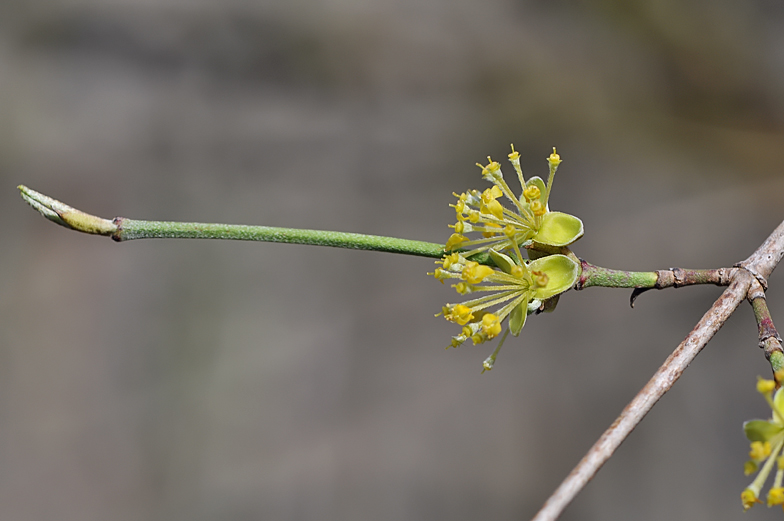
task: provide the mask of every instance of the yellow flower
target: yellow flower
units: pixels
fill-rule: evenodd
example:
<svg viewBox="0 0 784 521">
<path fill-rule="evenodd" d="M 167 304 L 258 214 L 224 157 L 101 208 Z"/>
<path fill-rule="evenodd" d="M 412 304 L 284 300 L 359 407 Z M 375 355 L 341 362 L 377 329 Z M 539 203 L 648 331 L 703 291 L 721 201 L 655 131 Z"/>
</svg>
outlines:
<svg viewBox="0 0 784 521">
<path fill-rule="evenodd" d="M 556 170 L 562 161 L 555 151 L 548 159 L 550 173 L 547 184 L 538 176 L 525 181 L 520 163 L 519 154 L 512 148 L 509 158 L 518 176 L 522 189 L 522 196 L 518 198 L 504 179 L 500 164 L 488 157 L 488 165 L 477 164 L 482 170 L 482 177 L 495 185 L 483 191 L 473 190 L 454 195 L 459 199 L 454 205 L 457 221 L 452 227 L 456 231 L 446 243 L 445 250 L 470 249 L 466 256 L 491 249 L 498 252 L 519 256 L 521 246 L 531 243 L 536 243 L 554 247 L 567 246 L 583 235 L 583 224 L 577 217 L 559 212 L 551 212 L 548 206 L 549 196 Z M 503 196 L 512 203 L 512 209 L 504 207 L 499 201 Z M 473 232 L 481 233 L 481 238 L 471 239 L 464 235 Z"/>
<path fill-rule="evenodd" d="M 784 487 L 774 487 L 769 490 L 767 498 L 767 507 L 784 504 Z"/>
<path fill-rule="evenodd" d="M 770 455 L 772 448 L 770 442 L 768 441 L 763 442 L 759 441 L 753 441 L 750 446 L 751 448 L 749 455 L 750 459 L 759 461 L 763 460 Z"/>
<path fill-rule="evenodd" d="M 446 304 L 441 311 L 445 319 L 462 326 L 461 333 L 453 337 L 450 346 L 458 347 L 470 338 L 474 344 L 480 344 L 499 336 L 503 330 L 502 323 L 509 318 L 508 328 L 516 337 L 525 324 L 526 316 L 540 309 L 543 301 L 571 288 L 577 280 L 579 267 L 575 261 L 563 255 L 551 255 L 532 261 L 517 262 L 508 256 L 493 250 L 488 250 L 495 264 L 494 268 L 467 259 L 463 254 L 455 253 L 446 256 L 436 263 L 441 265 L 431 274 L 439 280 L 454 279 L 460 281 L 453 285 L 459 294 L 464 295 L 476 292 L 488 292 L 486 295 L 455 304 Z M 485 370 L 492 368 L 498 349 L 484 363 Z"/>
<path fill-rule="evenodd" d="M 756 503 L 761 503 L 757 496 L 755 492 L 747 488 L 742 492 L 741 496 L 742 504 L 744 511 L 748 510 Z"/>
<path fill-rule="evenodd" d="M 520 154 L 513 149 L 508 157 L 516 172 L 523 192 L 518 198 L 504 179 L 500 164 L 488 157 L 488 165 L 479 165 L 483 178 L 494 184 L 483 191 L 472 190 L 459 194 L 454 205 L 457 221 L 452 227 L 455 231 L 446 242 L 445 251 L 452 252 L 436 263 L 441 265 L 431 273 L 437 280 L 458 279 L 453 286 L 459 295 L 483 292 L 488 294 L 455 304 L 446 304 L 442 311 L 444 318 L 460 326 L 462 331 L 451 339 L 450 347 L 458 347 L 469 339 L 475 344 L 481 344 L 502 334 L 504 322 L 508 319 L 507 328 L 493 354 L 483 362 L 484 371 L 492 368 L 499 350 L 509 332 L 517 337 L 525 323 L 527 315 L 544 310 L 551 310 L 556 296 L 574 286 L 580 271 L 579 263 L 564 255 L 548 255 L 555 248 L 567 246 L 583 235 L 583 224 L 578 218 L 564 213 L 549 211 L 548 203 L 555 172 L 562 161 L 554 149 L 548 158 L 549 176 L 547 183 L 537 176 L 525 181 L 520 163 Z M 531 254 L 531 260 L 524 260 L 521 248 L 528 246 L 536 250 L 537 245 L 546 246 Z M 511 209 L 500 203 L 504 198 L 511 203 Z M 467 236 L 474 233 L 480 235 L 474 239 Z"/>
</svg>

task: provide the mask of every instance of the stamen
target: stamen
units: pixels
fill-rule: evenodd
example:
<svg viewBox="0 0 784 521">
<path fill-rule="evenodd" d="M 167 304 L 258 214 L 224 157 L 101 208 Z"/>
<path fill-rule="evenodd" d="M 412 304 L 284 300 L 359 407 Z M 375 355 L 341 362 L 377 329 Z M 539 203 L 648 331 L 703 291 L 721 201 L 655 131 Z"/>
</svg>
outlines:
<svg viewBox="0 0 784 521">
<path fill-rule="evenodd" d="M 507 337 L 509 332 L 508 326 L 498 345 L 494 351 L 483 363 L 483 367 L 482 374 L 486 371 L 492 370 L 497 356 L 503 344 Z"/>
<path fill-rule="evenodd" d="M 519 181 L 523 190 L 525 187 L 525 181 L 524 176 L 520 162 L 520 154 L 514 150 L 514 146 L 511 144 L 512 153 L 508 154 L 509 159 L 513 166 L 518 176 Z"/>
</svg>

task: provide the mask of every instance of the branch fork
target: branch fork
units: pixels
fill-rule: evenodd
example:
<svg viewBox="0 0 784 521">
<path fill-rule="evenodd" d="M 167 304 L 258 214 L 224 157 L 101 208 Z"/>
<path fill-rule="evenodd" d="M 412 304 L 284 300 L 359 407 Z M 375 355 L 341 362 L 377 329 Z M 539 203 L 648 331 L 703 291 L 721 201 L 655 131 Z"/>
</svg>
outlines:
<svg viewBox="0 0 784 521">
<path fill-rule="evenodd" d="M 593 446 L 546 502 L 532 521 L 554 521 L 612 455 L 655 404 L 674 384 L 686 368 L 737 308 L 742 300 L 746 299 L 751 302 L 758 325 L 760 344 L 771 364 L 777 384 L 781 385 L 784 378 L 784 352 L 781 345 L 781 340 L 770 317 L 764 293 L 767 278 L 784 255 L 784 222 L 782 222 L 756 251 L 747 259 L 737 265 L 740 269 L 715 269 L 716 284 L 724 281 L 729 282 L 729 286 L 646 384 Z M 672 272 L 672 286 L 677 287 L 688 280 L 688 276 L 681 270 L 666 270 L 662 285 L 668 281 L 667 271 Z"/>
</svg>

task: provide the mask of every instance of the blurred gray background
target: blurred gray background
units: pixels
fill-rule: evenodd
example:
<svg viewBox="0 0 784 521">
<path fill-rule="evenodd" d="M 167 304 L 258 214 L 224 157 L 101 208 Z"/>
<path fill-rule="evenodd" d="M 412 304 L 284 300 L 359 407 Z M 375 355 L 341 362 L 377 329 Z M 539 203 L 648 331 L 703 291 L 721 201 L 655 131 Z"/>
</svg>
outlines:
<svg viewBox="0 0 784 521">
<path fill-rule="evenodd" d="M 527 175 L 546 174 L 546 157 L 555 144 L 563 158 L 550 207 L 580 215 L 587 229 L 574 251 L 596 264 L 625 269 L 728 266 L 748 256 L 784 217 L 784 4 L 778 1 L 353 0 L 2 0 L 0 15 L 0 520 L 524 520 L 530 517 L 721 292 L 714 286 L 645 293 L 631 311 L 627 291 L 594 288 L 564 295 L 555 314 L 531 318 L 521 336 L 508 342 L 491 374 L 479 372 L 493 345 L 444 350 L 457 327 L 433 315 L 456 294 L 424 274 L 435 267 L 430 259 L 290 245 L 162 240 L 122 243 L 73 233 L 45 221 L 22 202 L 14 186 L 22 183 L 99 216 L 260 224 L 351 231 L 443 242 L 454 219 L 452 192 L 486 187 L 475 164 L 489 155 L 504 160 L 512 141 L 521 153 Z M 740 424 L 770 412 L 755 390 L 756 375 L 769 376 L 749 305 L 744 305 L 566 512 L 563 520 L 739 519 L 747 446 Z M 769 306 L 784 328 L 784 280 L 778 271 L 771 279 Z M 758 506 L 743 519 L 780 519 L 781 511 Z"/>
</svg>

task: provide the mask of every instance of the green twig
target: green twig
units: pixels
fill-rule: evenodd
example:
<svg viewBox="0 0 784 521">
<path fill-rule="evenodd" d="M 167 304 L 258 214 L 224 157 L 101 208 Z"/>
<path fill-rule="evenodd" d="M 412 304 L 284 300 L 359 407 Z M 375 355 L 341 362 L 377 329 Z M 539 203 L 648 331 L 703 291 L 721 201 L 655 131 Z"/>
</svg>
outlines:
<svg viewBox="0 0 784 521">
<path fill-rule="evenodd" d="M 575 288 L 579 290 L 587 287 L 594 286 L 624 288 L 634 288 L 630 298 L 630 305 L 634 308 L 634 303 L 640 294 L 651 289 L 677 288 L 697 284 L 710 284 L 722 286 L 726 286 L 730 284 L 736 268 L 696 269 L 673 268 L 651 272 L 634 272 L 608 269 L 596 266 L 581 259 L 582 273 Z"/>
<path fill-rule="evenodd" d="M 441 258 L 444 254 L 443 245 L 435 243 L 389 237 L 351 233 L 261 226 L 136 220 L 120 217 L 109 220 L 88 214 L 20 184 L 19 189 L 23 198 L 49 220 L 71 229 L 85 233 L 107 236 L 119 242 L 137 239 L 154 238 L 183 238 L 240 240 L 312 245 L 396 253 L 435 258 Z M 646 289 L 707 283 L 718 284 L 728 278 L 723 270 L 683 270 L 677 269 L 654 272 L 634 272 L 615 270 L 595 266 L 579 259 L 567 248 L 549 248 L 542 245 L 528 245 L 532 258 L 542 254 L 563 253 L 581 264 L 582 272 L 574 289 L 581 289 L 593 286 Z M 480 252 L 469 257 L 478 263 L 493 266 L 494 262 L 486 252 Z M 639 294 L 634 292 L 633 299 Z"/>
<path fill-rule="evenodd" d="M 388 237 L 350 233 L 259 226 L 134 220 L 121 217 L 109 220 L 85 213 L 24 186 L 18 186 L 23 198 L 49 220 L 69 228 L 86 233 L 109 236 L 116 241 L 150 238 L 185 238 L 241 240 L 314 245 L 397 253 L 436 258 L 442 257 L 444 253 L 442 244 Z"/>
<path fill-rule="evenodd" d="M 444 253 L 442 244 L 380 236 L 340 232 L 247 225 L 132 220 L 125 218 L 116 218 L 117 230 L 111 237 L 118 242 L 137 239 L 154 238 L 183 238 L 240 240 L 300 244 L 397 253 L 436 258 L 442 257 Z"/>
<path fill-rule="evenodd" d="M 636 272 L 616 270 L 601 267 L 593 265 L 585 261 L 581 261 L 582 269 L 582 273 L 579 278 L 575 289 L 580 290 L 589 287 L 596 286 L 620 288 L 654 288 L 658 279 L 658 272 Z"/>
</svg>

